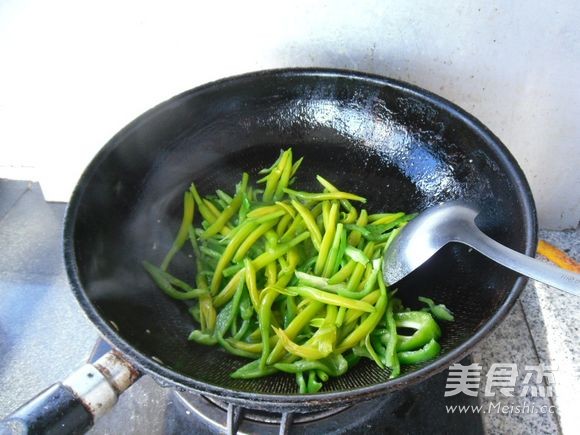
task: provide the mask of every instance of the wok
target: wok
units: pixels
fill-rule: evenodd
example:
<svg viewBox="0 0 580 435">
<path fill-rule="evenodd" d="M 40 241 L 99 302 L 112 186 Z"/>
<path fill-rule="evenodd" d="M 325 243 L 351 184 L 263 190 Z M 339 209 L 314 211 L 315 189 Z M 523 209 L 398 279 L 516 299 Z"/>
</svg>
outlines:
<svg viewBox="0 0 580 435">
<path fill-rule="evenodd" d="M 163 385 L 201 393 L 247 407 L 298 412 L 343 405 L 382 395 L 424 380 L 462 358 L 506 316 L 527 280 L 461 245 L 450 245 L 399 287 L 399 295 L 409 307 L 417 307 L 417 295 L 429 296 L 453 310 L 456 321 L 444 325 L 440 358 L 418 366 L 407 366 L 398 379 L 388 380 L 388 373 L 370 362 L 362 362 L 343 377 L 331 379 L 318 394 L 298 395 L 293 376 L 282 375 L 256 380 L 231 379 L 228 375 L 246 362 L 215 347 L 206 347 L 186 340 L 193 325 L 185 306 L 163 294 L 142 270 L 142 259 L 159 264 L 171 245 L 181 219 L 182 195 L 193 180 L 203 194 L 219 188 L 232 188 L 245 170 L 256 180 L 257 171 L 275 160 L 281 148 L 292 147 L 296 156 L 305 156 L 297 188 L 319 189 L 314 176 L 318 173 L 340 188 L 365 196 L 370 213 L 381 210 L 416 212 L 445 200 L 466 199 L 482 210 L 478 226 L 498 242 L 530 256 L 535 253 L 537 227 L 533 199 L 523 173 L 504 145 L 479 121 L 449 101 L 407 83 L 358 72 L 323 69 L 287 69 L 252 73 L 214 82 L 183 93 L 146 112 L 120 131 L 97 155 L 81 177 L 67 209 L 64 237 L 66 267 L 73 293 L 101 334 L 137 372 L 150 374 Z M 186 249 L 175 258 L 172 268 L 176 275 L 191 280 L 194 271 L 189 253 Z"/>
</svg>

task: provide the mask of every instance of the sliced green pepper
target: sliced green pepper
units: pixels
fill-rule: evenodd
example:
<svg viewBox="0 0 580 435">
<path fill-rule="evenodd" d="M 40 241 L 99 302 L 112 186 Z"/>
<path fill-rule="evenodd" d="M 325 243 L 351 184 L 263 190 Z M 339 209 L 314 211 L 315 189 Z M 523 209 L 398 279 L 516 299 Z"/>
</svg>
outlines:
<svg viewBox="0 0 580 435">
<path fill-rule="evenodd" d="M 422 362 L 427 361 L 434 358 L 439 354 L 441 347 L 438 342 L 432 339 L 421 348 L 417 350 L 411 351 L 398 352 L 397 355 L 398 359 L 401 364 L 418 364 Z"/>
</svg>

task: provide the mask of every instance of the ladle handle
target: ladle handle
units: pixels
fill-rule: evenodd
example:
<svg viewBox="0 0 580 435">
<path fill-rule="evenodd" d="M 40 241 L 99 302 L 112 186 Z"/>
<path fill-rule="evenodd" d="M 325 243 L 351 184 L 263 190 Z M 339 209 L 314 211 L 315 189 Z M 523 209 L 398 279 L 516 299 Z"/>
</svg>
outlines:
<svg viewBox="0 0 580 435">
<path fill-rule="evenodd" d="M 497 242 L 483 233 L 476 226 L 472 231 L 466 232 L 457 241 L 468 245 L 482 254 L 502 265 L 521 274 L 559 289 L 580 297 L 580 274 L 569 272 L 560 268 L 543 262 L 515 251 Z"/>
</svg>

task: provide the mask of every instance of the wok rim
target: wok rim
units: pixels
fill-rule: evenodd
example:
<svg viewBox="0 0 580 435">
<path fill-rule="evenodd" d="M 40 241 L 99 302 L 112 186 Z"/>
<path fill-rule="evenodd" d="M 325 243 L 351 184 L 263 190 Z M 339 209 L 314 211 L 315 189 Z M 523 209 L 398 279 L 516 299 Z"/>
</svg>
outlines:
<svg viewBox="0 0 580 435">
<path fill-rule="evenodd" d="M 520 167 L 505 145 L 479 120 L 449 100 L 424 89 L 406 82 L 374 74 L 344 69 L 324 68 L 283 68 L 257 71 L 229 77 L 201 85 L 179 94 L 157 105 L 140 115 L 115 134 L 98 152 L 83 172 L 75 187 L 66 209 L 63 236 L 65 268 L 72 291 L 83 311 L 105 340 L 122 353 L 136 368 L 152 376 L 162 385 L 209 395 L 235 402 L 259 408 L 270 406 L 293 408 L 309 408 L 350 403 L 369 399 L 416 384 L 440 372 L 469 355 L 480 341 L 488 336 L 507 315 L 514 305 L 526 284 L 528 278 L 518 277 L 505 300 L 487 322 L 471 337 L 448 353 L 419 369 L 392 380 L 346 391 L 326 392 L 304 395 L 289 395 L 254 393 L 229 389 L 202 382 L 175 371 L 155 361 L 141 352 L 119 335 L 99 313 L 88 297 L 79 278 L 74 245 L 75 223 L 79 206 L 84 193 L 92 178 L 108 155 L 123 139 L 160 112 L 187 97 L 212 89 L 218 90 L 236 82 L 251 81 L 269 76 L 282 77 L 297 77 L 312 76 L 332 78 L 345 78 L 394 88 L 434 104 L 443 109 L 478 133 L 490 150 L 506 169 L 506 174 L 516 187 L 515 191 L 524 212 L 524 253 L 529 256 L 535 254 L 537 242 L 537 223 L 536 208 L 530 187 Z"/>
</svg>

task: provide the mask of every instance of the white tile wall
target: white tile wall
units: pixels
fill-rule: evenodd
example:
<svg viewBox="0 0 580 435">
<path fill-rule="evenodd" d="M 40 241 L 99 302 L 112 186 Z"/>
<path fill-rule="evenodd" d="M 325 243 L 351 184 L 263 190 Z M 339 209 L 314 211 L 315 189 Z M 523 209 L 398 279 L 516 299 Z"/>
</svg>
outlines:
<svg viewBox="0 0 580 435">
<path fill-rule="evenodd" d="M 521 164 L 535 193 L 541 225 L 547 228 L 577 227 L 580 216 L 580 10 L 575 0 L 511 2 L 495 0 L 449 1 L 260 1 L 116 1 L 82 2 L 70 0 L 0 0 L 0 177 L 39 179 L 48 200 L 66 200 L 85 165 L 103 144 L 126 123 L 155 104 L 193 86 L 225 76 L 260 69 L 291 66 L 332 66 L 363 70 L 406 80 L 445 96 L 477 116 L 501 138 Z"/>
</svg>

